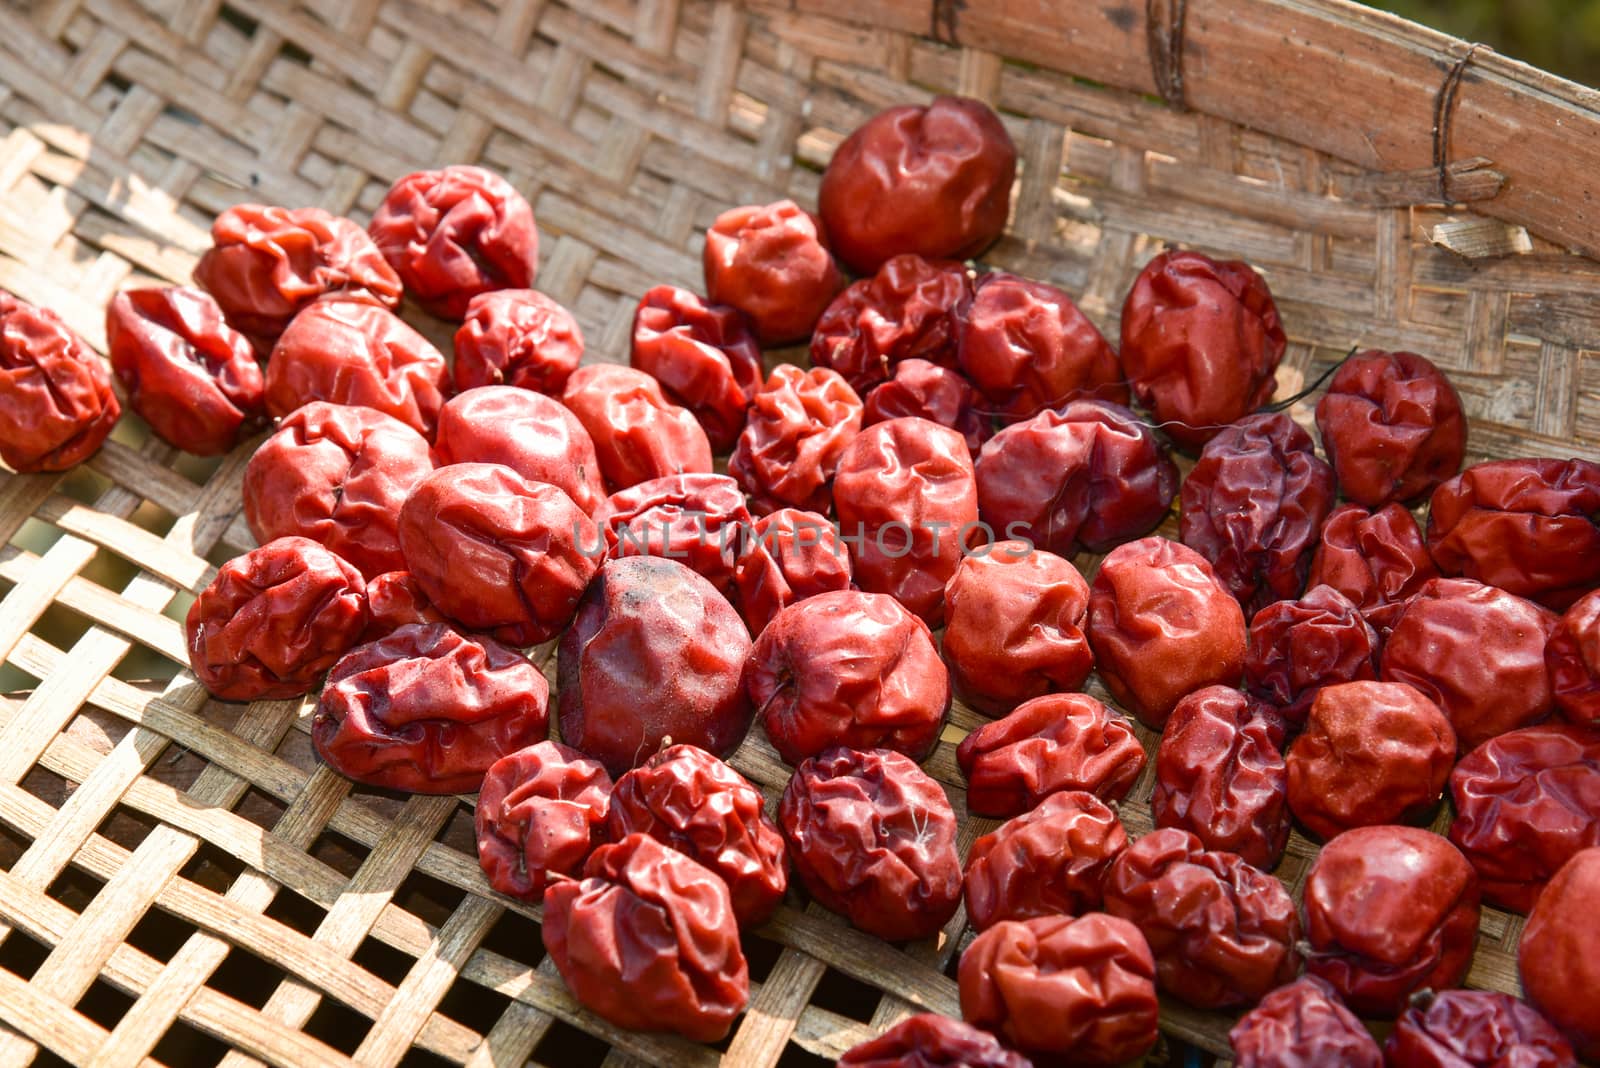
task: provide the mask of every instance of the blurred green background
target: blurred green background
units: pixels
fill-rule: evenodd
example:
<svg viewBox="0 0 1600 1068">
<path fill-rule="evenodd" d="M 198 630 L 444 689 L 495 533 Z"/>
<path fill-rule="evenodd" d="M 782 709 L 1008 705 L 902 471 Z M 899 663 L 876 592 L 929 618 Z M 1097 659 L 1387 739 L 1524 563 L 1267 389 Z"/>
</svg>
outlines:
<svg viewBox="0 0 1600 1068">
<path fill-rule="evenodd" d="M 1590 86 L 1600 86 L 1600 0 L 1366 0 L 1374 5 L 1470 41 L 1487 44 L 1497 51 Z"/>
</svg>

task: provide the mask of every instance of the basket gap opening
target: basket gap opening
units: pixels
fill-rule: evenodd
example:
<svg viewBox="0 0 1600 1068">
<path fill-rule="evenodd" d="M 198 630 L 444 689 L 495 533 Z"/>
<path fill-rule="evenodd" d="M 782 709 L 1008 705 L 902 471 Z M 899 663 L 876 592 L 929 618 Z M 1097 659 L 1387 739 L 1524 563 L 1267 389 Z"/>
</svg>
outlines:
<svg viewBox="0 0 1600 1068">
<path fill-rule="evenodd" d="M 452 984 L 436 1007 L 436 1011 L 480 1034 L 488 1034 L 509 1006 L 511 999 L 498 996 L 492 991 L 469 981 L 459 980 Z M 522 956 L 512 958 L 521 961 Z"/>
<path fill-rule="evenodd" d="M 812 996 L 810 1004 L 862 1023 L 870 1023 L 880 1000 L 884 995 L 882 991 L 830 967 L 825 971 Z"/>
<path fill-rule="evenodd" d="M 501 955 L 532 968 L 545 956 L 540 926 L 530 918 L 518 912 L 507 909 L 501 914 L 480 945 L 482 949 Z M 480 990 L 473 996 L 482 996 Z"/>
<path fill-rule="evenodd" d="M 214 892 L 225 893 L 243 873 L 250 869 L 247 865 L 222 849 L 208 842 L 201 842 L 196 852 L 181 870 L 180 877 Z"/>
<path fill-rule="evenodd" d="M 395 896 L 396 904 L 435 927 L 443 926 L 468 895 L 465 891 L 422 873 L 415 871 L 404 880 Z"/>
<path fill-rule="evenodd" d="M 534 1056 L 540 1062 L 565 1068 L 599 1068 L 603 1064 L 610 1049 L 607 1043 L 560 1020 L 552 1023 L 544 1037 L 535 1048 Z"/>
<path fill-rule="evenodd" d="M 257 1009 L 264 1007 L 271 995 L 288 975 L 284 970 L 240 948 L 233 948 L 207 981 L 208 987 Z"/>
<path fill-rule="evenodd" d="M 172 1023 L 150 1054 L 156 1061 L 173 1066 L 183 1066 L 216 1065 L 228 1052 L 230 1047 L 214 1037 L 188 1025 L 180 1020 Z"/>
<path fill-rule="evenodd" d="M 372 1026 L 372 1020 L 324 995 L 315 1011 L 302 1029 L 307 1034 L 348 1055 L 353 1055 Z"/>
</svg>

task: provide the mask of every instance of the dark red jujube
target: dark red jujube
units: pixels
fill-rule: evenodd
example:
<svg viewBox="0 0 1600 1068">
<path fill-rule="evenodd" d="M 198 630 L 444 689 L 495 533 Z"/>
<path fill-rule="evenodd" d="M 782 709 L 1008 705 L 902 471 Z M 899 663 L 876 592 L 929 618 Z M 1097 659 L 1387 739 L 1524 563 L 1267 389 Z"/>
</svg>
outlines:
<svg viewBox="0 0 1600 1068">
<path fill-rule="evenodd" d="M 707 296 L 712 302 L 737 308 L 748 317 L 762 345 L 779 345 L 808 338 L 822 313 L 847 281 L 830 254 L 816 219 L 788 199 L 763 206 L 738 207 L 721 213 L 706 232 L 702 263 Z"/>
<path fill-rule="evenodd" d="M 1554 700 L 1565 718 L 1577 725 L 1600 729 L 1600 590 L 1578 599 L 1563 615 L 1548 642 L 1545 655 Z"/>
<path fill-rule="evenodd" d="M 919 417 L 961 432 L 970 452 L 975 456 L 994 431 L 989 415 L 981 413 L 982 401 L 971 384 L 958 372 L 918 358 L 897 363 L 893 378 L 874 387 L 864 400 L 863 425 L 872 425 L 895 418 Z"/>
<path fill-rule="evenodd" d="M 606 486 L 613 492 L 653 479 L 675 474 L 712 472 L 713 466 L 710 442 L 690 411 L 667 401 L 656 378 L 635 369 L 605 363 L 581 367 L 570 376 L 561 399 L 590 436 Z"/>
<path fill-rule="evenodd" d="M 927 260 L 909 253 L 886 260 L 873 276 L 850 284 L 832 301 L 818 322 L 809 347 L 813 365 L 829 368 L 841 374 L 861 394 L 898 375 L 902 363 L 918 359 L 947 369 L 956 367 L 956 338 L 962 310 L 972 297 L 973 279 L 965 266 L 957 262 Z"/>
<path fill-rule="evenodd" d="M 764 386 L 753 396 L 745 427 L 730 458 L 729 472 L 750 496 L 750 509 L 760 515 L 788 506 L 826 514 L 832 509 L 832 484 L 841 455 L 861 430 L 863 415 L 862 401 L 840 375 L 826 368 L 805 369 L 783 363 L 774 369 Z"/>
<path fill-rule="evenodd" d="M 605 487 L 594 443 L 581 423 L 560 402 L 531 390 L 510 386 L 484 386 L 465 391 L 450 399 L 440 411 L 434 451 L 440 465 L 490 463 L 507 465 L 529 481 L 551 484 L 563 490 L 581 510 L 593 517 L 603 517 L 607 507 Z"/>
<path fill-rule="evenodd" d="M 0 458 L 17 473 L 66 470 L 96 453 L 122 413 L 106 363 L 52 311 L 34 306 L 0 290 Z"/>
<path fill-rule="evenodd" d="M 1092 794 L 1081 791 L 1064 791 L 1047 796 L 1036 808 L 1001 825 L 994 831 L 977 839 L 970 848 L 964 875 L 964 897 L 970 924 L 980 932 L 997 922 L 1052 915 L 1077 915 L 1102 909 L 1102 885 L 1108 867 L 1129 845 L 1116 811 Z"/>
<path fill-rule="evenodd" d="M 532 390 L 559 398 L 570 375 L 578 368 L 586 347 L 580 326 L 568 310 L 545 295 L 529 289 L 502 289 L 479 294 L 466 305 L 464 321 L 454 334 L 454 382 L 457 392 L 488 385 L 507 385 Z"/>
<path fill-rule="evenodd" d="M 683 474 L 644 481 L 611 495 L 602 529 L 611 558 L 648 554 L 679 560 L 711 582 L 731 602 L 736 596 L 735 567 L 752 521 L 737 483 L 727 476 L 711 474 Z"/>
<path fill-rule="evenodd" d="M 758 637 L 784 607 L 817 594 L 850 589 L 852 574 L 848 552 L 825 517 L 814 512 L 785 508 L 753 520 L 748 541 L 735 567 L 736 602 L 753 635 Z"/>
<path fill-rule="evenodd" d="M 433 607 L 408 571 L 398 570 L 379 574 L 367 581 L 367 591 L 369 610 L 369 623 L 361 638 L 362 644 L 382 639 L 405 625 L 447 622 L 443 614 Z"/>
<path fill-rule="evenodd" d="M 1568 1036 L 1580 1057 L 1590 1061 L 1600 1060 L 1600 1023 L 1594 1011 L 1596 990 L 1600 990 L 1600 925 L 1595 924 L 1595 902 L 1600 899 L 1600 848 L 1589 848 L 1573 856 L 1549 882 L 1531 912 L 1518 946 L 1518 966 L 1523 989 L 1530 1003 Z"/>
<path fill-rule="evenodd" d="M 1307 975 L 1268 994 L 1228 1032 L 1236 1068 L 1310 1068 L 1336 1064 L 1344 1068 L 1384 1068 L 1383 1052 L 1361 1021 L 1343 1005 L 1332 986 L 1314 975 Z"/>
<path fill-rule="evenodd" d="M 1505 993 L 1476 990 L 1447 990 L 1427 998 L 1425 1003 L 1414 1003 L 1399 1019 L 1385 1046 L 1386 1068 L 1575 1068 L 1576 1060 L 1571 1044 L 1536 1009 Z"/>
<path fill-rule="evenodd" d="M 594 847 L 604 839 L 604 824 L 614 784 L 602 766 L 567 746 L 548 739 L 501 757 L 487 770 L 475 810 L 475 830 L 480 864 L 493 890 L 529 901 L 540 901 L 551 874 L 575 876 Z"/>
<path fill-rule="evenodd" d="M 669 400 L 688 409 L 700 423 L 715 453 L 731 449 L 744 425 L 748 404 L 763 382 L 762 356 L 748 321 L 736 308 L 710 303 L 690 291 L 668 284 L 651 288 L 641 300 L 634 317 L 630 358 L 632 366 L 657 378 Z"/>
<path fill-rule="evenodd" d="M 1021 1054 L 1006 1049 L 993 1035 L 956 1019 L 923 1012 L 904 1019 L 878 1037 L 857 1045 L 838 1059 L 837 1068 L 1034 1068 Z"/>
<path fill-rule="evenodd" d="M 1372 512 L 1356 504 L 1342 504 L 1325 519 L 1307 580 L 1308 589 L 1324 584 L 1333 587 L 1356 605 L 1381 638 L 1386 638 L 1410 597 L 1438 574 L 1415 518 L 1400 504 L 1392 503 Z"/>
<path fill-rule="evenodd" d="M 1376 679 L 1381 642 L 1377 633 L 1348 598 L 1328 585 L 1313 586 L 1301 599 L 1278 601 L 1259 610 L 1249 624 L 1249 649 L 1244 666 L 1246 685 L 1252 694 L 1275 705 L 1295 728 L 1304 723 L 1311 702 L 1322 687 L 1346 682 Z"/>
</svg>

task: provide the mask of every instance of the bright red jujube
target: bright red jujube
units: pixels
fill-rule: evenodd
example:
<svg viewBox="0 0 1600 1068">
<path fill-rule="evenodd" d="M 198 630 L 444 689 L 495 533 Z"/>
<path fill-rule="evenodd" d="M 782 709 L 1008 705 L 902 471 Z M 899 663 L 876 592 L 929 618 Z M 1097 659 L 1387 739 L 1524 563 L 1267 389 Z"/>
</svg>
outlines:
<svg viewBox="0 0 1600 1068">
<path fill-rule="evenodd" d="M 1325 519 L 1307 580 L 1310 590 L 1320 585 L 1332 586 L 1355 604 L 1382 639 L 1386 637 L 1404 609 L 1405 603 L 1438 573 L 1414 517 L 1403 505 L 1394 502 L 1372 512 L 1356 504 L 1341 504 Z"/>
<path fill-rule="evenodd" d="M 264 378 L 249 340 L 226 323 L 216 302 L 200 290 L 182 287 L 123 290 L 114 297 L 106 311 L 106 340 L 111 366 L 127 394 L 130 405 L 164 441 L 197 455 L 217 455 L 228 451 L 265 419 Z"/>
<path fill-rule="evenodd" d="M 1554 698 L 1561 712 L 1571 723 L 1600 729 L 1600 590 L 1582 597 L 1568 609 L 1559 622 L 1546 647 L 1546 662 Z"/>
<path fill-rule="evenodd" d="M 1286 336 L 1267 284 L 1247 263 L 1215 260 L 1194 251 L 1166 251 L 1149 262 L 1137 278 L 1123 306 L 1121 360 L 1134 395 L 1182 448 L 1196 449 L 1222 429 L 1264 404 L 1276 389 L 1275 371 L 1286 347 Z"/>
<path fill-rule="evenodd" d="M 869 426 L 895 418 L 910 417 L 923 418 L 958 431 L 963 435 L 970 452 L 976 455 L 993 431 L 992 419 L 982 411 L 982 400 L 965 377 L 958 372 L 920 359 L 912 359 L 896 364 L 894 377 L 874 387 L 864 400 L 863 424 Z"/>
<path fill-rule="evenodd" d="M 594 847 L 604 840 L 604 824 L 614 784 L 602 766 L 567 746 L 548 739 L 501 757 L 487 770 L 475 810 L 475 831 L 480 864 L 493 890 L 530 901 L 540 901 L 551 874 L 575 876 Z"/>
<path fill-rule="evenodd" d="M 1381 643 L 1377 633 L 1348 598 L 1333 588 L 1325 585 L 1313 587 L 1300 599 L 1274 602 L 1258 611 L 1250 623 L 1249 650 L 1245 663 L 1245 680 L 1251 693 L 1277 707 L 1288 721 L 1296 727 L 1303 724 L 1313 699 L 1324 686 L 1376 677 Z"/>
<path fill-rule="evenodd" d="M 904 362 L 918 359 L 947 369 L 956 367 L 956 337 L 963 309 L 971 299 L 974 283 L 964 264 L 946 261 L 930 261 L 909 253 L 888 259 L 873 276 L 850 284 L 830 304 L 817 323 L 809 348 L 812 364 L 839 372 L 861 394 L 896 375 Z"/>
<path fill-rule="evenodd" d="M 836 150 L 824 174 L 819 193 L 820 214 L 841 258 L 857 273 L 868 274 L 892 257 L 910 252 L 931 258 L 968 259 L 988 248 L 1005 229 L 1018 152 L 998 116 L 987 104 L 971 98 L 938 96 L 927 107 L 906 105 L 883 110 L 858 127 Z"/>
<path fill-rule="evenodd" d="M 817 513 L 785 508 L 753 520 L 749 540 L 735 567 L 736 602 L 754 637 L 760 635 L 781 610 L 794 603 L 819 594 L 850 589 L 852 576 L 849 554 L 826 519 Z"/>
<path fill-rule="evenodd" d="M 1589 848 L 1573 856 L 1550 881 L 1533 908 L 1519 943 L 1518 963 L 1523 988 L 1530 1003 L 1567 1035 L 1582 1058 L 1592 1061 L 1600 1058 L 1600 1023 L 1594 1011 L 1596 990 L 1600 990 L 1600 926 L 1594 922 L 1595 901 L 1600 900 L 1600 848 Z"/>
<path fill-rule="evenodd" d="M 561 399 L 590 436 L 606 486 L 613 492 L 668 475 L 712 472 L 712 452 L 705 433 L 690 411 L 668 401 L 656 379 L 641 371 L 616 365 L 600 364 L 581 367 L 570 376 Z"/>
<path fill-rule="evenodd" d="M 502 289 L 476 295 L 466 306 L 464 319 L 454 336 L 454 382 L 457 392 L 481 386 L 503 384 L 536 391 L 559 398 L 570 375 L 578 368 L 586 347 L 580 326 L 569 311 L 550 298 L 531 289 Z"/>
<path fill-rule="evenodd" d="M 1577 1063 L 1570 1043 L 1536 1009 L 1508 994 L 1487 991 L 1447 990 L 1411 1006 L 1400 1018 L 1385 1045 L 1385 1063 L 1390 1068 L 1569 1068 Z"/>
<path fill-rule="evenodd" d="M 507 465 L 529 481 L 547 483 L 563 490 L 581 510 L 592 517 L 603 517 L 608 502 L 595 445 L 579 420 L 558 401 L 534 391 L 510 386 L 484 386 L 465 391 L 450 399 L 440 411 L 434 450 L 440 466 L 471 463 L 490 463 Z"/>
<path fill-rule="evenodd" d="M 721 213 L 707 232 L 703 253 L 703 268 L 707 297 L 714 303 L 732 306 L 747 315 L 762 345 L 780 345 L 809 337 L 820 316 L 847 281 L 830 254 L 816 220 L 788 199 L 763 206 L 744 206 Z"/>
<path fill-rule="evenodd" d="M 377 575 L 367 581 L 369 613 L 368 625 L 361 638 L 362 644 L 380 640 L 405 625 L 448 622 L 444 616 L 433 607 L 408 571 L 398 570 Z"/>
<path fill-rule="evenodd" d="M 482 636 L 466 636 L 444 623 L 407 626 L 376 642 L 356 647 L 338 661 L 319 700 L 311 732 L 319 757 L 345 777 L 373 786 L 429 794 L 478 792 L 489 769 L 501 758 L 545 739 L 548 731 L 548 683 L 540 670 L 513 648 Z"/>
<path fill-rule="evenodd" d="M 748 321 L 736 308 L 710 303 L 690 291 L 663 284 L 646 292 L 637 309 L 632 330 L 631 365 L 656 377 L 668 399 L 692 412 L 703 428 L 714 452 L 724 452 L 732 447 L 744 425 L 748 404 L 763 382 L 762 356 Z"/>
<path fill-rule="evenodd" d="M 977 839 L 970 848 L 964 878 L 964 896 L 970 924 L 980 932 L 997 922 L 1051 915 L 1077 915 L 1102 909 L 1102 886 L 1108 866 L 1128 847 L 1128 839 L 1114 809 L 1093 795 L 1080 790 L 1051 794 L 1034 809 L 1003 824 L 993 832 Z"/>
<path fill-rule="evenodd" d="M 838 373 L 825 368 L 804 369 L 783 363 L 774 369 L 764 386 L 753 396 L 745 427 L 730 458 L 729 472 L 750 496 L 750 509 L 760 515 L 790 506 L 824 514 L 832 510 L 832 484 L 841 455 L 862 428 L 863 410 L 861 399 Z"/>
<path fill-rule="evenodd" d="M 1312 1068 L 1319 1065 L 1339 1065 L 1343 1068 L 1384 1068 L 1382 1050 L 1359 1019 L 1344 1006 L 1335 990 L 1325 981 L 1311 974 L 1303 977 L 1268 994 L 1230 1030 L 1229 1037 L 1236 1068 Z"/>
<path fill-rule="evenodd" d="M 1020 1054 L 1006 1049 L 993 1035 L 959 1020 L 930 1013 L 909 1016 L 878 1037 L 855 1046 L 839 1059 L 837 1068 L 1033 1068 L 1032 1064 Z"/>
<path fill-rule="evenodd" d="M 504 178 L 479 166 L 455 165 L 438 170 L 413 172 L 395 182 L 374 214 L 369 230 L 378 249 L 403 282 L 407 293 L 433 314 L 459 321 L 466 313 L 470 299 L 484 292 L 502 289 L 527 289 L 532 283 L 538 267 L 538 234 L 532 210 L 526 199 Z"/>
<path fill-rule="evenodd" d="M 122 414 L 106 364 L 54 313 L 0 291 L 0 458 L 16 472 L 64 471 L 95 454 Z"/>
<path fill-rule="evenodd" d="M 730 601 L 736 597 L 735 567 L 752 521 L 737 483 L 727 476 L 711 474 L 688 474 L 658 478 L 637 484 L 610 496 L 602 529 L 611 558 L 639 555 L 661 556 L 681 561 L 711 582 Z"/>
</svg>

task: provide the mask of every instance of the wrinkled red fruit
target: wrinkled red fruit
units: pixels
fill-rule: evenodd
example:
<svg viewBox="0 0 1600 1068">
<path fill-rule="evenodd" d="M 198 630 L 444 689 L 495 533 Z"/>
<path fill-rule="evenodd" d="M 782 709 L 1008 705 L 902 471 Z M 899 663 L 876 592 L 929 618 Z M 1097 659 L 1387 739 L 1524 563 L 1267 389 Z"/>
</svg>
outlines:
<svg viewBox="0 0 1600 1068">
<path fill-rule="evenodd" d="M 1448 990 L 1431 997 L 1425 1005 L 1415 1004 L 1400 1017 L 1384 1048 L 1388 1068 L 1567 1068 L 1576 1064 L 1572 1047 L 1550 1022 L 1525 1003 L 1503 992 Z"/>
<path fill-rule="evenodd" d="M 502 289 L 477 295 L 466 306 L 464 320 L 454 335 L 454 382 L 457 392 L 488 385 L 511 385 L 560 398 L 570 374 L 578 368 L 586 347 L 580 327 L 569 311 L 550 298 L 531 289 Z"/>
<path fill-rule="evenodd" d="M 933 749 L 951 700 L 949 680 L 928 627 L 890 597 L 849 590 L 817 594 L 782 610 L 758 636 L 744 676 L 752 705 L 760 711 L 768 738 L 785 761 L 793 765 L 839 745 L 854 749 L 887 748 L 921 761 Z"/>
<path fill-rule="evenodd" d="M 992 419 L 981 411 L 982 400 L 961 373 L 921 360 L 907 360 L 896 365 L 894 378 L 875 386 L 865 398 L 863 425 L 872 425 L 895 418 L 918 417 L 949 427 L 961 433 L 970 452 L 976 454 L 993 432 Z"/>
<path fill-rule="evenodd" d="M 778 816 L 798 876 L 810 895 L 822 905 L 846 916 L 855 927 L 890 941 L 926 938 L 936 934 L 958 909 L 962 882 L 954 813 L 941 787 L 906 756 L 884 749 L 860 751 L 838 748 L 802 762 L 784 790 Z"/>
<path fill-rule="evenodd" d="M 1349 599 L 1330 586 L 1314 586 L 1301 599 L 1279 601 L 1262 608 L 1252 619 L 1249 631 L 1249 650 L 1245 662 L 1245 680 L 1250 693 L 1273 704 L 1296 727 L 1303 724 L 1311 703 L 1322 687 L 1345 682 L 1375 679 L 1381 645 L 1378 634 Z"/>
<path fill-rule="evenodd" d="M 548 730 L 548 684 L 539 669 L 513 648 L 483 636 L 465 636 L 444 623 L 403 627 L 380 641 L 354 648 L 334 666 L 318 704 L 311 731 L 318 755 L 341 775 L 369 785 L 418 793 L 441 794 L 478 792 L 490 767 L 503 757 L 544 739 Z"/>
<path fill-rule="evenodd" d="M 743 427 L 750 399 L 762 387 L 763 371 L 761 353 L 747 319 L 735 308 L 709 303 L 690 291 L 666 284 L 647 291 L 637 309 L 632 330 L 631 365 L 657 378 L 669 400 L 690 410 L 703 428 L 714 452 L 730 450 Z"/>
<path fill-rule="evenodd" d="M 736 562 L 735 577 L 738 605 L 753 635 L 759 636 L 784 607 L 817 594 L 850 589 L 852 576 L 849 553 L 825 518 L 817 513 L 785 508 L 755 519 L 744 552 Z"/>
<path fill-rule="evenodd" d="M 1522 986 L 1530 1003 L 1568 1036 L 1581 1058 L 1592 1061 L 1600 1059 L 1600 1024 L 1594 1012 L 1596 990 L 1600 990 L 1600 926 L 1594 923 L 1595 902 L 1600 899 L 1600 848 L 1588 848 L 1573 856 L 1550 881 L 1532 910 L 1519 944 L 1518 961 Z"/>
<path fill-rule="evenodd" d="M 544 895 L 543 943 L 563 980 L 581 1004 L 617 1026 L 634 1030 L 675 1032 L 698 1042 L 714 1042 L 724 1038 L 749 999 L 748 971 L 726 885 L 695 861 L 639 833 L 595 851 L 584 866 L 584 879 L 553 883 Z"/>
<path fill-rule="evenodd" d="M 0 458 L 17 473 L 66 470 L 95 454 L 122 413 L 106 364 L 54 313 L 0 291 Z"/>
<path fill-rule="evenodd" d="M 1236 1068 L 1313 1068 L 1320 1065 L 1339 1065 L 1343 1068 L 1384 1068 L 1383 1054 L 1372 1035 L 1341 1002 L 1336 991 L 1325 981 L 1313 975 L 1307 975 L 1267 995 L 1230 1030 L 1229 1035 Z"/>
<path fill-rule="evenodd" d="M 958 1020 L 929 1013 L 909 1016 L 878 1037 L 853 1047 L 837 1061 L 839 1068 L 1034 1068 L 1021 1054 L 1008 1050 L 991 1034 Z"/>
<path fill-rule="evenodd" d="M 751 646 L 748 631 L 734 609 L 704 578 L 677 561 L 641 556 L 605 561 L 585 594 L 571 626 L 560 641 L 558 663 L 561 731 L 568 744 L 601 762 L 615 776 L 645 761 L 667 741 L 695 745 L 720 757 L 727 757 L 741 742 L 754 715 L 742 685 L 742 671 Z"/>
<path fill-rule="evenodd" d="M 530 390 L 509 386 L 484 386 L 462 392 L 445 404 L 440 413 L 434 451 L 441 466 L 472 463 L 504 464 L 528 480 L 560 487 L 588 516 L 604 516 L 606 494 L 595 446 L 581 423 L 558 401 Z"/>
<path fill-rule="evenodd" d="M 488 768 L 474 813 L 479 862 L 492 889 L 529 901 L 541 900 L 550 874 L 575 875 L 602 835 L 613 784 L 602 766 L 563 744 L 546 740 L 503 756 Z"/>
<path fill-rule="evenodd" d="M 964 896 L 970 924 L 979 932 L 1001 921 L 1052 915 L 1077 915 L 1101 909 L 1103 900 L 1102 884 L 1108 867 L 1128 846 L 1128 839 L 1114 810 L 1093 795 L 1082 791 L 1053 793 L 1032 810 L 1003 824 L 996 830 L 977 839 L 970 848 L 964 879 Z"/>
<path fill-rule="evenodd" d="M 1547 644 L 1545 656 L 1554 699 L 1561 712 L 1571 723 L 1600 729 L 1600 590 L 1586 595 L 1573 604 L 1562 617 Z"/>
<path fill-rule="evenodd" d="M 656 379 L 641 371 L 616 365 L 598 364 L 578 368 L 568 380 L 562 400 L 591 438 L 606 485 L 614 492 L 655 478 L 684 473 L 709 473 L 713 466 L 710 445 L 704 432 L 690 411 L 667 401 Z"/>
<path fill-rule="evenodd" d="M 788 199 L 763 206 L 744 206 L 721 213 L 707 231 L 703 253 L 703 269 L 707 296 L 712 302 L 737 308 L 749 318 L 762 345 L 779 345 L 808 338 L 822 313 L 846 282 L 828 249 L 816 220 Z"/>
<path fill-rule="evenodd" d="M 335 662 L 359 639 L 369 621 L 364 582 L 358 570 L 315 542 L 299 537 L 279 538 L 226 563 L 191 606 L 186 618 L 186 639 L 191 670 L 212 695 L 225 700 L 243 701 L 295 698 L 312 690 Z"/>
<path fill-rule="evenodd" d="M 649 555 L 679 560 L 711 582 L 729 600 L 736 598 L 735 566 L 752 521 L 735 480 L 719 474 L 688 474 L 648 480 L 613 494 L 608 503 L 608 514 L 602 528 L 610 557 Z"/>
<path fill-rule="evenodd" d="M 1438 574 L 1414 517 L 1401 504 L 1391 503 L 1372 513 L 1357 504 L 1340 505 L 1324 522 L 1307 581 L 1308 589 L 1327 584 L 1351 599 L 1382 638 L 1386 638 L 1410 597 Z"/>
<path fill-rule="evenodd" d="M 747 421 L 729 461 L 729 472 L 750 496 L 750 509 L 761 515 L 787 506 L 827 514 L 832 508 L 832 483 L 841 455 L 861 429 L 863 414 L 860 398 L 836 372 L 823 368 L 802 369 L 792 365 L 780 364 L 752 399 Z"/>
<path fill-rule="evenodd" d="M 967 808 L 975 815 L 1010 819 L 1031 810 L 1050 794 L 1066 790 L 1083 790 L 1110 802 L 1122 799 L 1135 783 L 1146 762 L 1146 754 L 1130 724 L 1093 697 L 1080 693 L 1046 695 L 1024 703 L 1004 718 L 981 726 L 961 741 L 956 757 L 968 784 Z"/>
<path fill-rule="evenodd" d="M 930 261 L 908 253 L 886 260 L 874 276 L 852 283 L 835 298 L 819 319 L 809 348 L 812 364 L 836 370 L 861 394 L 899 374 L 900 364 L 916 359 L 946 368 L 956 367 L 956 338 L 962 308 L 970 301 L 974 284 L 964 264 L 945 261 Z"/>
<path fill-rule="evenodd" d="M 361 638 L 363 644 L 381 639 L 405 625 L 447 622 L 442 614 L 432 606 L 409 572 L 398 570 L 377 575 L 366 583 L 369 609 L 369 623 Z"/>
</svg>

